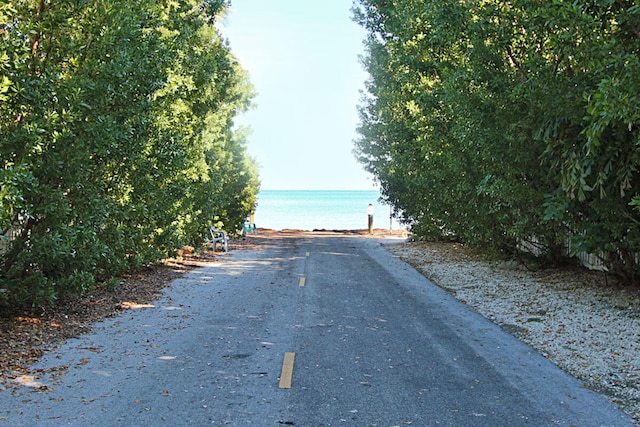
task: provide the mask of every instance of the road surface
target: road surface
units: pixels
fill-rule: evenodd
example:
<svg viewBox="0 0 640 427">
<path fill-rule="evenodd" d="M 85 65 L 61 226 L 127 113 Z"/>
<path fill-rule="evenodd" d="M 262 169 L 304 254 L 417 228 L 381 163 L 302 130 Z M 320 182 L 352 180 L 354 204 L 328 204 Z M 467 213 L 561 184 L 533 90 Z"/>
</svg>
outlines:
<svg viewBox="0 0 640 427">
<path fill-rule="evenodd" d="M 41 375 L 22 379 L 24 386 L 0 391 L 0 426 L 210 426 L 493 426 L 632 426 L 632 420 L 599 395 L 591 391 L 524 344 L 456 300 L 385 250 L 377 238 L 306 234 L 289 237 L 262 239 L 259 248 L 232 251 L 207 267 L 196 269 L 172 284 L 161 299 L 95 325 L 94 332 L 72 340 L 46 355 L 35 368 Z"/>
</svg>

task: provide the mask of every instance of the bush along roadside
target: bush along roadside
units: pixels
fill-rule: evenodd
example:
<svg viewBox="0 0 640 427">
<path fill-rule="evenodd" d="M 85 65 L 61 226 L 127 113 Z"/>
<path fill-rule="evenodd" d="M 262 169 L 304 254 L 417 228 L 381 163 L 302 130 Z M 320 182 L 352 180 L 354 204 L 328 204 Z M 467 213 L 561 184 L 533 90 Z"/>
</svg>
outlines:
<svg viewBox="0 0 640 427">
<path fill-rule="evenodd" d="M 80 296 L 99 281 L 111 281 L 124 271 L 155 262 L 187 243 L 198 245 L 210 223 L 217 222 L 234 231 L 254 209 L 259 185 L 256 162 L 247 154 L 246 131 L 234 129 L 234 118 L 249 108 L 253 93 L 249 81 L 214 22 L 226 10 L 227 2 L 190 0 L 178 2 L 107 0 L 98 2 L 11 2 L 0 5 L 0 206 L 0 226 L 3 236 L 0 270 L 0 306 L 47 306 L 61 296 Z"/>
</svg>

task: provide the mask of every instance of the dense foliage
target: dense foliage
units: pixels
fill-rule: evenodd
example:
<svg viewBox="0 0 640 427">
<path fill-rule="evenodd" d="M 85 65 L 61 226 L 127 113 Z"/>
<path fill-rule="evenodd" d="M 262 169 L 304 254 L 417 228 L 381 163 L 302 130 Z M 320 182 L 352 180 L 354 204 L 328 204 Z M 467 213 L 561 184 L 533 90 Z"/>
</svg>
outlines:
<svg viewBox="0 0 640 427">
<path fill-rule="evenodd" d="M 256 165 L 247 153 L 245 134 L 234 130 L 233 118 L 250 106 L 252 91 L 245 74 L 215 27 L 215 18 L 227 8 L 224 0 L 133 1 L 123 0 L 13 0 L 0 4 L 0 223 L 5 240 L 0 267 L 0 304 L 51 304 L 61 295 L 82 295 L 99 280 L 117 284 L 117 275 L 130 268 L 158 260 L 184 244 L 201 242 L 209 223 L 220 222 L 229 230 L 236 230 L 254 208 L 259 184 Z M 8 230 L 17 235 L 7 243 Z"/>
<path fill-rule="evenodd" d="M 566 1 L 426 0 L 360 0 L 354 3 L 354 18 L 368 31 L 367 50 L 363 63 L 371 76 L 360 107 L 361 121 L 355 155 L 381 184 L 383 194 L 420 236 L 446 236 L 476 245 L 514 253 L 525 248 L 553 261 L 561 258 L 569 241 L 570 255 L 584 251 L 601 256 L 606 266 L 626 281 L 638 283 L 640 242 L 640 42 L 640 6 L 636 1 L 616 0 Z"/>
</svg>

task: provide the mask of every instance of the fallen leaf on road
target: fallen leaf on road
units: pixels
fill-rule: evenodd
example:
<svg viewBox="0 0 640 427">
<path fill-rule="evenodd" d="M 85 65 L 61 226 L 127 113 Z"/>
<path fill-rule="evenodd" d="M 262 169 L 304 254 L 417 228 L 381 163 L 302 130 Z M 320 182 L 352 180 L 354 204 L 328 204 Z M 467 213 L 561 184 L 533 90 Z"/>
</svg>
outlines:
<svg viewBox="0 0 640 427">
<path fill-rule="evenodd" d="M 102 352 L 102 347 L 80 347 L 77 349 L 92 351 L 90 352 L 98 353 Z"/>
<path fill-rule="evenodd" d="M 17 377 L 13 380 L 14 382 L 27 387 L 38 388 L 46 388 L 46 385 L 40 382 L 36 381 L 37 377 L 32 375 L 23 375 Z"/>
<path fill-rule="evenodd" d="M 151 308 L 156 307 L 152 304 L 148 304 L 131 302 L 121 302 L 120 304 L 120 308 L 125 309 L 149 308 Z"/>
</svg>

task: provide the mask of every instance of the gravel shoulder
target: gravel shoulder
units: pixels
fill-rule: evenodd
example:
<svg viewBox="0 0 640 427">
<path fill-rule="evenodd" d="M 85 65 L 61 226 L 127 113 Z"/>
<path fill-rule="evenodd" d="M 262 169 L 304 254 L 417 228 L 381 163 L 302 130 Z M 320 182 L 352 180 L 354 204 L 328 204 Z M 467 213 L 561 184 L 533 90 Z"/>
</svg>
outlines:
<svg viewBox="0 0 640 427">
<path fill-rule="evenodd" d="M 530 271 L 524 266 L 514 262 L 488 262 L 461 244 L 436 242 L 409 242 L 385 245 L 389 251 L 411 265 L 433 282 L 449 292 L 458 299 L 535 349 L 563 369 L 584 382 L 585 386 L 603 394 L 640 424 L 640 301 L 638 289 L 620 287 L 603 273 L 572 267 Z"/>
</svg>

